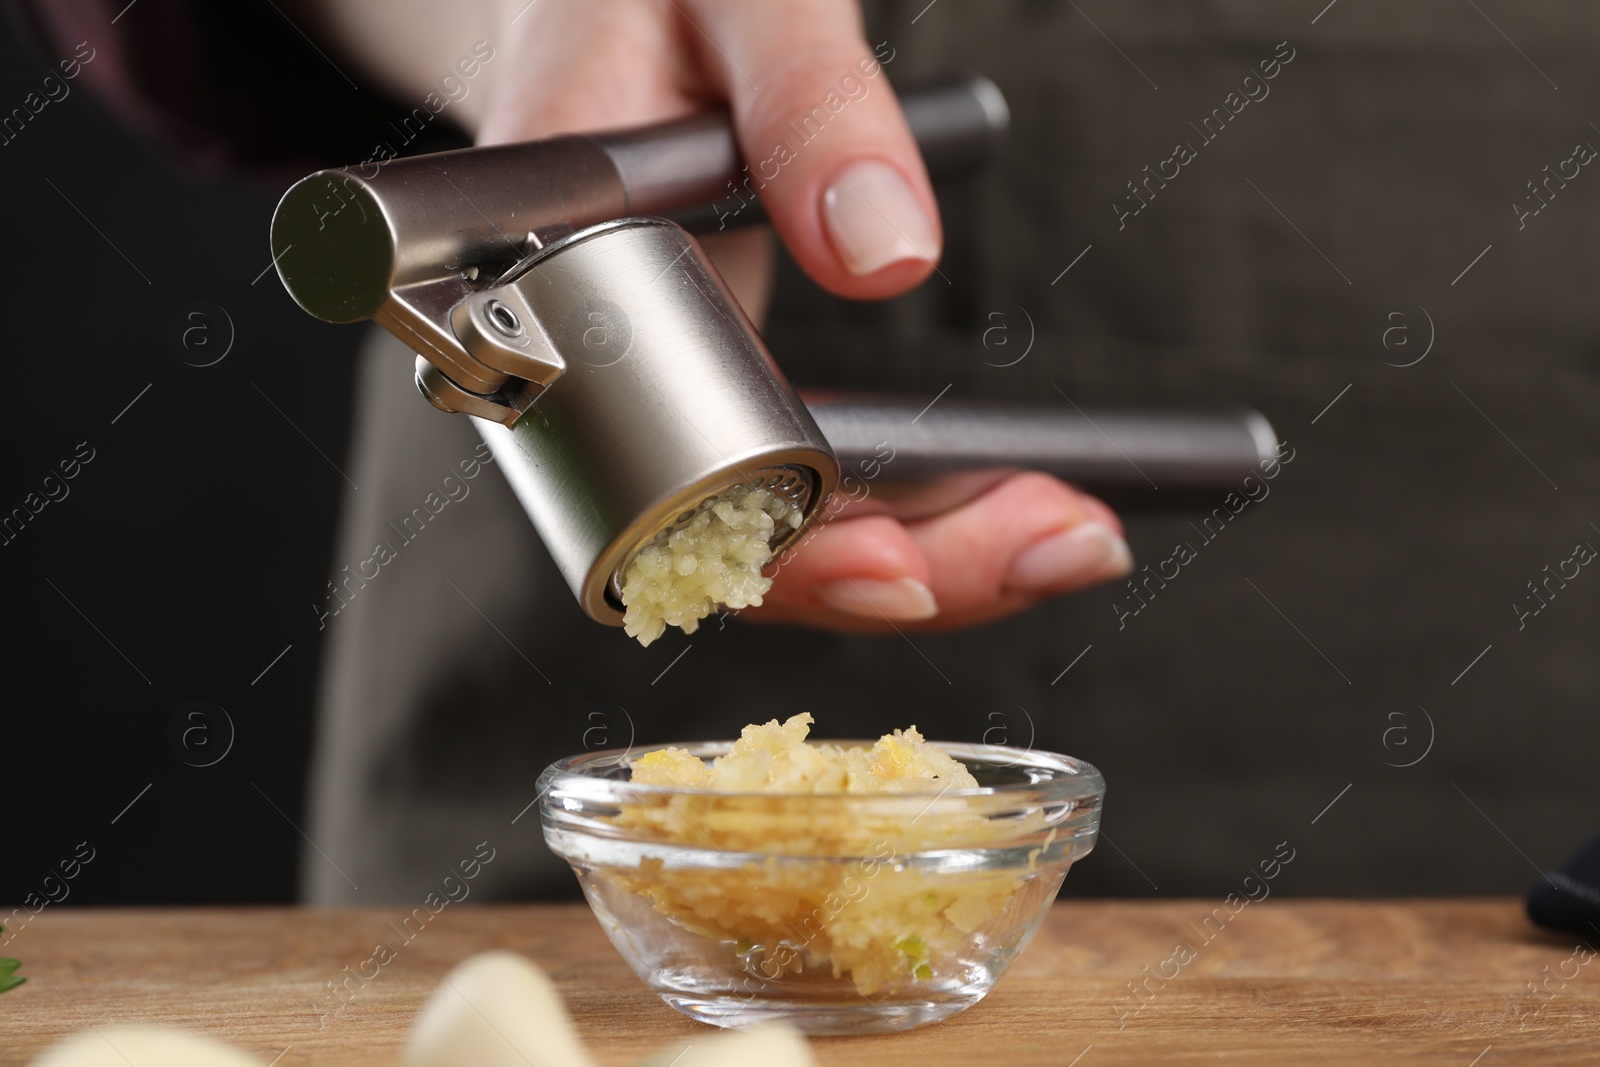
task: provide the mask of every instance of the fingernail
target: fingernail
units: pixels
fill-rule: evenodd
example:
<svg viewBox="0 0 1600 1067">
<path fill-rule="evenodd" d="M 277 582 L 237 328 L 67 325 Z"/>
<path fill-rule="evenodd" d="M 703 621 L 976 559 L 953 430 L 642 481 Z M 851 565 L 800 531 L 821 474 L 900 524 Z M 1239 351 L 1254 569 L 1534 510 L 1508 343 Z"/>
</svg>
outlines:
<svg viewBox="0 0 1600 1067">
<path fill-rule="evenodd" d="M 936 261 L 940 249 L 933 225 L 914 192 L 895 168 L 876 160 L 864 160 L 850 164 L 838 174 L 823 197 L 824 218 L 830 240 L 848 270 L 857 275 L 868 275 L 896 262 L 908 260 Z"/>
<path fill-rule="evenodd" d="M 816 596 L 827 606 L 837 611 L 862 617 L 898 620 L 923 620 L 937 615 L 938 607 L 930 588 L 913 578 L 906 577 L 890 581 L 860 578 L 836 580 L 820 584 L 815 589 Z"/>
<path fill-rule="evenodd" d="M 1106 525 L 1096 521 L 1087 521 L 1045 539 L 1022 552 L 1012 563 L 1006 577 L 1006 585 L 1011 588 L 1031 592 L 1047 591 L 1068 586 L 1087 585 L 1125 575 L 1132 570 L 1132 555 L 1127 543 Z"/>
</svg>

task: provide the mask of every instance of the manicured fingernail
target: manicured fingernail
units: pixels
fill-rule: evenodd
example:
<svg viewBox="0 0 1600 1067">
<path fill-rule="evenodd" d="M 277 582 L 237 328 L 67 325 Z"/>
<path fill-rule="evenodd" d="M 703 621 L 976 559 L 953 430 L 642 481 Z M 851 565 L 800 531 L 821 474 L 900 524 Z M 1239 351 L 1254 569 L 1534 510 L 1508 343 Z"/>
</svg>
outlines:
<svg viewBox="0 0 1600 1067">
<path fill-rule="evenodd" d="M 823 197 L 823 213 L 830 240 L 847 269 L 855 275 L 868 275 L 896 262 L 908 260 L 937 261 L 940 246 L 932 223 L 914 192 L 896 169 L 880 161 L 864 160 L 850 164 L 837 175 Z"/>
<path fill-rule="evenodd" d="M 1131 552 L 1125 541 L 1104 524 L 1096 521 L 1087 521 L 1045 539 L 1022 552 L 1012 563 L 1006 578 L 1006 586 L 1017 590 L 1039 592 L 1109 580 L 1130 573 L 1133 562 Z"/>
<path fill-rule="evenodd" d="M 938 606 L 930 589 L 920 581 L 907 577 L 890 581 L 861 578 L 835 580 L 818 585 L 815 590 L 817 597 L 827 606 L 837 611 L 862 617 L 898 620 L 920 620 L 930 618 L 937 614 Z"/>
</svg>

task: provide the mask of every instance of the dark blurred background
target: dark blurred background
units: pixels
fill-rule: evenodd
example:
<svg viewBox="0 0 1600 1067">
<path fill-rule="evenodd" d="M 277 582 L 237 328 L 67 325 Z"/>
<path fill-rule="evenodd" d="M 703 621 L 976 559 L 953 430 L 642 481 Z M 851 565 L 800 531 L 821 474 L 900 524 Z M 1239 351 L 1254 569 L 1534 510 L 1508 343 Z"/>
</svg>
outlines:
<svg viewBox="0 0 1600 1067">
<path fill-rule="evenodd" d="M 71 885 L 71 902 L 286 900 L 293 891 L 308 737 L 320 642 L 311 603 L 325 583 L 349 420 L 352 356 L 362 331 L 317 323 L 294 307 L 269 267 L 268 226 L 278 190 L 266 181 L 191 181 L 108 117 L 78 79 L 66 99 L 49 104 L 0 150 L 3 243 L 17 254 L 6 272 L 12 370 L 33 395 L 8 404 L 0 496 L 9 515 L 86 441 L 94 456 L 0 551 L 0 577 L 9 604 L 3 770 L 9 809 L 0 857 L 0 900 L 16 904 L 86 839 L 98 857 Z M 168 745 L 168 722 L 180 705 L 199 699 L 225 709 L 239 740 L 224 762 L 203 770 L 179 762 Z M 0 20 L 0 93 L 8 113 L 56 66 L 22 43 L 12 23 Z M 185 348 L 168 340 L 174 321 L 209 332 L 214 352 L 226 343 L 231 319 L 232 349 L 210 367 L 198 333 Z M 181 313 L 198 299 L 226 311 L 193 321 Z M 115 826 L 111 820 L 150 786 Z"/>
<path fill-rule="evenodd" d="M 1538 67 L 1468 7 L 1341 5 L 1312 27 L 1313 5 L 1095 5 L 1096 29 L 1072 5 L 1019 1 L 984 7 L 874 4 L 874 37 L 897 42 L 896 79 L 966 66 L 995 76 L 1015 109 L 1011 150 L 997 173 L 944 190 L 949 288 L 937 281 L 885 306 L 848 306 L 816 292 L 785 263 L 768 339 L 801 384 L 871 386 L 1040 399 L 1055 381 L 1082 403 L 1251 403 L 1298 449 L 1267 501 L 1251 509 L 1125 632 L 1115 626 L 1116 589 L 1095 590 L 995 627 L 995 641 L 1049 626 L 1058 650 L 1020 677 L 989 677 L 969 662 L 957 686 L 907 696 L 962 704 L 978 741 L 993 710 L 1027 709 L 1039 742 L 1093 760 L 1111 783 L 1104 845 L 1067 883 L 1068 894 L 1224 894 L 1284 837 L 1301 849 L 1284 893 L 1518 892 L 1598 829 L 1600 577 L 1589 567 L 1522 631 L 1510 606 L 1583 540 L 1598 545 L 1600 177 L 1586 172 L 1522 233 L 1508 204 L 1582 138 L 1600 145 L 1596 18 L 1575 3 L 1496 13 Z M 98 856 L 71 885 L 71 904 L 284 901 L 294 895 L 319 638 L 315 611 L 328 577 L 359 327 L 330 327 L 299 312 L 268 269 L 267 224 L 283 180 L 197 182 L 169 167 L 76 89 L 0 148 L 11 382 L 0 505 L 9 514 L 85 441 L 94 458 L 0 550 L 7 603 L 0 902 L 13 907 L 84 840 Z M 1146 213 L 1119 232 L 1108 204 L 1284 37 L 1299 49 L 1292 69 Z M 223 718 L 185 719 L 192 700 L 223 708 L 236 736 L 224 759 L 206 768 L 181 761 L 168 733 L 199 723 L 226 742 Z M 0 112 L 37 88 L 46 70 L 8 27 L 0 28 Z M 1025 308 L 1040 332 L 1032 359 L 1007 371 L 981 338 L 997 312 L 1014 328 Z M 1167 557 L 1195 515 L 1130 518 L 1129 539 L 1142 564 Z M 172 339 L 174 321 L 231 348 L 214 366 Z M 861 640 L 861 671 L 905 648 Z M 939 663 L 961 655 L 950 637 L 917 642 Z M 1089 243 L 1096 249 L 1056 286 L 1050 280 Z M 904 724 L 904 705 L 886 708 L 873 730 Z"/>
</svg>

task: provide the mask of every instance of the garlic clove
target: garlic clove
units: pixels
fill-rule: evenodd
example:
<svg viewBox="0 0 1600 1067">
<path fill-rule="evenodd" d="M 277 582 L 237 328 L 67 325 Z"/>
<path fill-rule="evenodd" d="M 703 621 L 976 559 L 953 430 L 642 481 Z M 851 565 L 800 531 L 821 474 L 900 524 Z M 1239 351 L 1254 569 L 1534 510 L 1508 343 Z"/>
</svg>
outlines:
<svg viewBox="0 0 1600 1067">
<path fill-rule="evenodd" d="M 661 1052 L 641 1062 L 638 1067 L 774 1067 L 816 1067 L 816 1062 L 804 1038 L 794 1027 L 785 1023 L 765 1023 L 744 1031 L 726 1030 Z"/>
<path fill-rule="evenodd" d="M 73 1035 L 53 1046 L 34 1062 L 32 1067 L 185 1067 L 262 1067 L 262 1061 L 209 1038 L 167 1029 L 146 1026 L 106 1027 Z"/>
<path fill-rule="evenodd" d="M 525 957 L 505 950 L 472 956 L 452 970 L 428 999 L 413 1026 L 400 1060 L 401 1067 L 593 1067 L 593 1061 L 583 1048 L 551 980 Z"/>
</svg>

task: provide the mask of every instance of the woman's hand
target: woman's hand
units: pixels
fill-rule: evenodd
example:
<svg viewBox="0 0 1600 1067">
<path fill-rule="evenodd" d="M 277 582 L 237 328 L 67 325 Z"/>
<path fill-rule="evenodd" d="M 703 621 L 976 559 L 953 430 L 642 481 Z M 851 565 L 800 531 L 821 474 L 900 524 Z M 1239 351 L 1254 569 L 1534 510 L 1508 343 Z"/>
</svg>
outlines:
<svg viewBox="0 0 1600 1067">
<path fill-rule="evenodd" d="M 856 300 L 891 297 L 914 287 L 932 273 L 943 243 L 936 204 L 920 155 L 881 67 L 893 43 L 876 50 L 864 40 L 856 0 L 604 0 L 390 0 L 322 0 L 317 9 L 323 29 L 390 86 L 409 96 L 427 92 L 427 80 L 479 38 L 496 49 L 473 92 L 454 106 L 454 116 L 483 144 L 653 123 L 724 102 L 731 108 L 743 156 L 778 169 L 759 192 L 777 234 L 804 271 L 830 292 Z M 872 629 L 911 623 L 944 628 L 1010 615 L 1040 599 L 1126 574 L 1132 563 L 1117 520 L 1106 506 L 1047 476 L 1023 472 L 946 514 L 904 523 L 885 515 L 851 517 L 847 510 L 783 562 L 765 605 L 750 615 L 850 629 Z M 759 230 L 710 237 L 704 243 L 751 317 L 760 323 L 771 279 L 770 244 Z M 809 142 L 796 132 L 815 108 L 827 117 Z"/>
<path fill-rule="evenodd" d="M 851 516 L 851 504 L 842 509 L 840 518 L 809 534 L 779 562 L 778 576 L 762 607 L 739 613 L 750 618 L 801 622 L 841 629 L 877 631 L 914 624 L 923 629 L 948 629 L 989 621 L 1020 611 L 1045 598 L 1122 576 L 1130 571 L 1132 560 L 1117 518 L 1106 505 L 1042 473 L 1024 472 L 1012 474 L 966 504 L 932 517 L 903 522 L 888 515 Z"/>
</svg>

